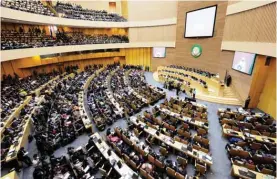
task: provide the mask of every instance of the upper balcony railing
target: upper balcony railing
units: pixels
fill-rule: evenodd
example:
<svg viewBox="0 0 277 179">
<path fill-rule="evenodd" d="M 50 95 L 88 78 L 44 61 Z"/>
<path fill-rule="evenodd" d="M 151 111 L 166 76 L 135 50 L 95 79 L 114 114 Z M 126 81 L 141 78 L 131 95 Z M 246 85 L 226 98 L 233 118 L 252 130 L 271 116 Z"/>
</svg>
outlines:
<svg viewBox="0 0 277 179">
<path fill-rule="evenodd" d="M 52 25 L 58 25 L 74 27 L 98 28 L 125 28 L 140 27 L 163 26 L 170 25 L 174 25 L 177 23 L 177 19 L 175 17 L 173 18 L 161 19 L 157 20 L 141 21 L 136 21 L 118 22 L 98 21 L 80 20 L 64 18 L 52 16 L 41 15 L 12 9 L 4 7 L 0 7 L 1 9 L 1 21 L 5 22 L 9 22 L 25 24 Z"/>
</svg>

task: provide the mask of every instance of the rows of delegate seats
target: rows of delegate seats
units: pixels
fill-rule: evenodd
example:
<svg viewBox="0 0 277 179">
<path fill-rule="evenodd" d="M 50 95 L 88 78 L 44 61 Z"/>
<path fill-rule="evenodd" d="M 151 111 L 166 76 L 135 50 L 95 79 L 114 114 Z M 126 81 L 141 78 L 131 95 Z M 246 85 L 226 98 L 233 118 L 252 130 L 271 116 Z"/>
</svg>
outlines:
<svg viewBox="0 0 277 179">
<path fill-rule="evenodd" d="M 171 98 L 170 102 L 165 101 L 165 103 L 153 109 L 156 115 L 161 115 L 164 121 L 147 122 L 143 120 L 147 119 L 151 120 L 153 115 L 149 112 L 145 112 L 145 118 L 140 120 L 146 122 L 143 134 L 143 127 L 139 126 L 131 119 L 129 123 L 128 131 L 132 131 L 132 141 L 139 141 L 142 136 L 146 138 L 145 142 L 141 141 L 145 150 L 149 153 L 149 149 L 154 145 L 158 145 L 159 141 L 163 144 L 160 150 L 162 155 L 152 153 L 142 157 L 146 163 L 136 163 L 138 148 L 134 148 L 136 155 L 130 155 L 118 152 L 119 147 L 115 148 L 113 144 L 110 143 L 118 155 L 112 152 L 108 146 L 103 144 L 104 141 L 94 141 L 94 146 L 98 147 L 98 155 L 100 159 L 95 156 L 91 156 L 92 161 L 81 157 L 76 160 L 69 151 L 69 160 L 65 157 L 56 158 L 51 156 L 50 163 L 46 162 L 42 154 L 40 161 L 42 164 L 35 168 L 34 176 L 40 173 L 47 176 L 50 172 L 52 177 L 82 177 L 91 178 L 96 175 L 107 176 L 113 178 L 119 178 L 122 174 L 136 177 L 140 177 L 135 173 L 139 173 L 143 177 L 147 177 L 151 178 L 162 175 L 180 178 L 186 177 L 185 167 L 187 162 L 193 162 L 196 167 L 196 171 L 197 175 L 203 175 L 212 163 L 212 159 L 208 153 L 209 146 L 206 137 L 207 132 L 206 115 L 206 107 L 195 103 L 185 106 L 186 102 Z M 50 115 L 49 119 L 55 116 L 51 122 L 46 124 L 46 130 L 51 130 L 46 133 L 47 138 L 47 142 L 42 143 L 46 146 L 48 141 L 57 142 L 58 146 L 71 142 L 70 138 L 71 131 L 69 125 L 75 122 L 72 117 L 77 120 L 81 121 L 80 116 L 76 117 L 74 113 L 79 110 L 74 105 L 78 104 L 78 93 L 84 85 L 87 78 L 93 74 L 92 69 L 86 69 L 85 72 L 78 73 L 75 71 L 73 75 L 70 75 L 49 88 L 42 90 L 43 99 L 38 108 L 48 109 L 50 111 L 40 111 L 35 110 L 34 118 L 36 122 L 41 121 L 36 118 L 39 115 L 45 116 Z M 154 103 L 165 96 L 163 91 L 151 86 L 147 86 L 144 91 L 138 86 L 131 84 L 133 80 L 140 84 L 146 84 L 139 69 L 127 67 L 121 70 L 116 63 L 115 65 L 110 65 L 105 69 L 99 72 L 92 80 L 95 86 L 91 87 L 91 90 L 96 88 L 99 98 L 95 101 L 100 100 L 101 108 L 106 115 L 105 107 L 112 109 L 116 112 L 117 108 L 122 108 L 125 101 L 117 102 L 114 91 L 123 96 L 122 89 L 130 87 L 133 91 L 133 98 L 139 100 L 147 99 L 144 104 Z M 167 160 L 168 152 L 173 153 L 173 149 L 177 149 L 179 155 L 177 169 L 174 163 Z M 177 112 L 176 110 L 187 106 L 186 113 L 192 118 L 199 118 L 200 123 L 195 122 L 195 119 L 186 119 L 182 122 L 182 115 L 186 115 L 185 111 L 180 111 L 180 117 L 176 116 Z M 44 136 L 37 123 L 35 136 L 38 141 L 37 134 Z M 197 135 L 192 138 L 189 129 L 197 129 Z M 175 113 L 176 119 L 169 116 L 173 114 L 164 111 L 165 107 Z M 135 146 L 128 141 L 124 146 L 130 150 Z M 52 153 L 55 149 L 48 151 L 44 147 L 40 153 Z M 66 128 L 65 136 L 60 137 L 63 128 Z M 101 100 L 108 101 L 114 99 L 107 104 L 101 104 Z M 120 83 L 119 88 L 112 87 L 113 82 L 115 84 Z M 105 155 L 103 149 L 105 146 L 109 149 Z M 113 156 L 114 160 L 109 162 L 109 156 Z M 87 157 L 88 153 L 84 152 L 83 155 L 77 155 Z M 102 114 L 100 121 L 106 121 Z M 153 172 L 147 172 L 152 165 Z M 62 127 L 61 123 L 69 124 Z M 68 140 L 64 143 L 59 141 L 60 140 Z M 196 112 L 203 112 L 201 116 Z M 177 103 L 172 106 L 168 103 Z M 120 75 L 115 80 L 114 76 Z M 43 146 L 41 142 L 38 146 Z M 129 99 L 125 97 L 126 102 Z M 126 138 L 122 139 L 126 142 Z M 121 160 L 125 160 L 126 164 Z M 151 126 L 154 129 L 150 130 Z M 166 162 L 166 165 L 161 162 Z"/>
<path fill-rule="evenodd" d="M 114 149 L 117 154 L 122 157 L 129 166 L 135 171 L 140 172 L 140 175 L 146 178 L 155 178 L 164 176 L 164 175 L 173 177 L 186 178 L 185 167 L 188 162 L 195 163 L 197 175 L 203 175 L 212 163 L 212 160 L 209 153 L 209 141 L 207 138 L 207 132 L 205 128 L 200 126 L 196 127 L 186 122 L 182 122 L 176 118 L 170 117 L 165 115 L 156 108 L 154 106 L 155 115 L 149 112 L 145 112 L 143 117 L 131 117 L 130 123 L 128 129 L 122 129 L 116 128 L 115 131 L 108 135 L 107 139 Z M 178 164 L 172 163 L 167 158 L 170 152 L 178 155 Z M 197 129 L 197 134 L 192 137 L 188 129 Z M 160 153 L 156 153 L 152 150 L 154 146 L 160 146 Z M 205 115 L 205 109 L 200 107 L 199 110 L 191 109 L 196 112 L 201 111 Z M 172 103 L 177 102 L 176 100 L 172 99 Z M 161 116 L 161 119 L 157 119 L 156 116 Z"/>
<path fill-rule="evenodd" d="M 81 106 L 78 106 L 80 97 L 78 95 L 82 94 L 83 88 L 88 78 L 95 75 L 95 73 L 101 69 L 102 65 L 94 65 L 92 66 L 86 66 L 84 72 L 75 71 L 58 83 L 52 91 L 54 93 L 48 92 L 56 97 L 50 101 L 52 101 L 51 109 L 52 108 L 56 109 L 49 113 L 50 115 L 49 119 L 51 120 L 52 126 L 54 130 L 49 131 L 52 136 L 54 140 L 49 140 L 50 136 L 45 140 L 43 144 L 47 146 L 47 142 L 54 144 L 58 147 L 61 145 L 65 145 L 72 142 L 78 135 L 83 133 L 85 128 L 84 124 L 82 123 L 83 117 L 80 110 L 83 110 Z M 76 171 L 76 165 L 74 168 L 74 164 L 72 160 L 72 156 L 70 152 L 70 147 L 68 152 L 69 158 L 64 156 L 54 157 L 51 153 L 54 151 L 50 151 L 50 162 L 44 157 L 43 152 L 46 152 L 44 146 L 43 148 L 38 146 L 42 152 L 40 150 L 41 157 L 38 157 L 39 165 L 35 166 L 35 169 L 33 173 L 34 178 L 38 177 L 55 178 L 79 178 L 80 173 Z M 84 178 L 91 178 L 89 173 L 84 174 Z M 60 127 L 60 131 L 56 127 L 55 129 L 56 125 Z M 85 169 L 86 173 L 91 170 Z M 55 116 L 58 116 L 58 118 L 51 118 Z M 49 125 L 47 125 L 48 131 L 49 129 Z M 42 145 L 41 143 L 36 145 Z M 40 137 L 44 137 L 43 135 Z"/>
<path fill-rule="evenodd" d="M 134 89 L 135 91 L 143 96 L 143 98 L 147 99 L 148 103 L 150 104 L 154 104 L 159 101 L 159 100 L 165 96 L 161 89 L 157 88 L 152 88 L 151 86 L 147 85 L 143 71 L 135 69 L 133 69 L 128 72 L 127 73 L 128 76 L 127 76 L 130 87 Z"/>
<path fill-rule="evenodd" d="M 83 20 L 96 21 L 105 21 L 122 22 L 127 21 L 126 19 L 119 15 L 115 13 L 107 13 L 107 11 L 103 10 L 98 10 L 86 9 L 84 8 L 80 5 L 73 4 L 73 3 L 57 1 L 56 5 L 52 6 L 52 10 L 55 10 L 57 14 L 58 12 L 59 17 L 66 18 Z M 44 15 L 49 16 L 56 16 L 54 12 L 50 10 L 50 8 L 46 5 L 45 5 L 40 1 L 35 1 L 33 0 L 29 1 L 15 0 L 17 1 L 9 0 L 4 0 L 2 1 L 1 2 L 1 6 L 13 9 L 27 12 L 31 13 Z"/>
<path fill-rule="evenodd" d="M 12 161 L 17 157 L 17 153 L 20 147 L 24 147 L 27 142 L 30 131 L 31 119 L 35 113 L 35 109 L 42 101 L 43 97 L 37 98 L 32 90 L 32 97 L 27 95 L 27 101 L 20 106 L 18 112 L 16 108 L 17 114 L 12 114 L 8 117 L 10 121 L 4 121 L 5 127 L 1 129 L 1 147 L 2 145 L 1 162 L 3 164 Z M 47 78 L 51 83 L 55 81 L 50 80 L 51 75 L 39 74 L 39 76 L 45 76 L 45 78 L 37 78 L 32 77 L 28 77 L 28 79 L 33 79 L 33 84 L 37 83 L 44 87 L 44 88 L 39 87 L 40 90 L 44 90 L 47 86 L 41 85 Z M 29 85 L 29 88 L 25 89 L 34 89 L 31 87 L 38 87 L 37 85 Z M 22 83 L 18 84 L 23 84 L 22 88 L 26 87 L 26 84 Z M 31 92 L 30 91 L 26 91 L 24 96 Z M 42 79 L 42 82 L 36 81 L 36 80 Z M 53 78 L 53 75 L 51 79 L 60 79 L 58 78 Z M 55 71 L 54 74 L 58 74 Z M 14 94 L 16 95 L 18 93 L 18 92 Z M 49 83 L 45 83 L 46 85 Z M 14 80 L 17 81 L 18 79 Z"/>
<path fill-rule="evenodd" d="M 123 116 L 122 112 L 120 110 L 119 105 L 116 106 L 115 104 L 110 101 L 108 95 L 109 97 L 109 90 L 107 86 L 107 79 L 109 76 L 110 72 L 114 70 L 116 67 L 116 65 L 108 65 L 105 69 L 98 74 L 90 83 L 88 89 L 87 95 L 88 103 L 91 115 L 94 122 L 96 126 L 99 130 L 104 130 L 106 125 L 110 125 L 116 120 Z"/>
<path fill-rule="evenodd" d="M 60 145 L 58 138 L 62 140 L 63 144 L 67 142 L 71 142 L 69 135 L 71 130 L 75 131 L 73 135 L 77 135 L 83 128 L 82 120 L 78 116 L 78 97 L 74 96 L 74 92 L 82 90 L 81 88 L 87 77 L 93 73 L 95 69 L 89 69 L 85 72 L 77 73 L 77 68 L 73 67 L 71 68 L 67 67 L 66 70 L 69 74 L 61 78 L 53 78 L 57 80 L 51 80 L 40 89 L 40 96 L 32 98 L 29 103 L 25 107 L 21 109 L 19 116 L 14 118 L 10 126 L 4 130 L 1 143 L 3 148 L 1 155 L 1 159 L 2 168 L 9 164 L 17 158 L 17 153 L 21 147 L 25 146 L 30 138 L 28 137 L 31 132 L 31 123 L 33 123 L 35 127 L 35 131 L 33 134 L 36 139 L 37 146 L 42 156 L 53 153 L 56 147 Z M 57 125 L 58 119 L 61 115 L 57 115 L 56 110 L 52 110 L 58 105 L 63 105 L 62 107 L 67 107 L 61 102 L 65 101 L 57 101 L 61 103 L 55 104 L 58 98 L 62 98 L 66 100 L 65 104 L 70 105 L 70 99 L 72 105 L 68 106 L 68 110 L 62 112 L 67 115 L 71 108 L 71 107 L 75 110 L 69 114 L 76 115 L 73 122 L 69 116 L 62 116 L 67 118 L 63 122 L 65 126 Z M 55 116 L 54 124 L 48 119 Z M 63 133 L 59 133 L 59 127 L 63 129 Z M 18 170 L 20 166 L 17 164 L 15 169 Z M 75 82 L 71 77 L 76 77 Z M 60 112 L 65 108 L 61 108 Z"/>
<path fill-rule="evenodd" d="M 46 74 L 36 74 L 36 73 L 31 76 L 24 78 L 19 78 L 17 74 L 16 73 L 14 77 L 3 75 L 3 79 L 1 82 L 1 129 L 2 127 L 2 123 L 6 121 L 17 106 L 21 105 L 28 95 L 31 95 L 31 92 L 38 88 L 43 84 L 50 80 L 53 77 L 58 75 L 58 71 L 54 73 Z"/>
<path fill-rule="evenodd" d="M 243 178 L 263 178 L 265 177 L 270 178 L 274 178 L 276 175 L 276 130 L 276 124 L 274 119 L 270 116 L 268 114 L 251 112 L 250 110 L 245 110 L 241 108 L 236 110 L 232 110 L 227 108 L 227 109 L 218 109 L 219 121 L 222 126 L 223 135 L 228 138 L 228 143 L 225 148 L 227 152 L 229 158 L 232 164 L 232 175 Z"/>
<path fill-rule="evenodd" d="M 132 115 L 139 112 L 143 107 L 147 106 L 147 103 L 132 93 L 129 93 L 127 84 L 124 81 L 124 76 L 125 70 L 123 69 L 118 69 L 112 76 L 110 86 L 111 84 L 111 89 L 115 98 L 119 103 L 126 113 L 131 116 Z"/>
<path fill-rule="evenodd" d="M 38 113 L 34 120 L 35 128 L 34 136 L 35 136 L 38 149 L 41 154 L 52 154 L 55 150 L 61 146 L 67 145 L 73 141 L 81 134 L 85 131 L 84 122 L 83 124 L 82 116 L 80 116 L 80 108 L 78 105 L 78 98 L 79 92 L 83 90 L 83 85 L 85 82 L 87 77 L 93 74 L 98 68 L 94 69 L 89 69 L 86 71 L 78 73 L 76 71 L 58 83 L 53 90 L 53 92 L 45 97 L 47 97 L 45 103 L 46 107 L 43 107 L 45 113 Z"/>
</svg>

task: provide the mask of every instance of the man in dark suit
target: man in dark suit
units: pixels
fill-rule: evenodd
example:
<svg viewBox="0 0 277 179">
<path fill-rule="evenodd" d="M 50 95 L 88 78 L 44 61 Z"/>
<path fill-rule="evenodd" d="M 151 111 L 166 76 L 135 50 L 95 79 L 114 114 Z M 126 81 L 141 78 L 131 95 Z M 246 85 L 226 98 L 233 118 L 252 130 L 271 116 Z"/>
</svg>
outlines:
<svg viewBox="0 0 277 179">
<path fill-rule="evenodd" d="M 24 147 L 21 147 L 17 154 L 17 157 L 18 161 L 23 162 L 29 166 L 33 165 L 32 164 L 32 162 L 30 158 L 27 154 L 29 154 L 25 151 Z"/>
</svg>

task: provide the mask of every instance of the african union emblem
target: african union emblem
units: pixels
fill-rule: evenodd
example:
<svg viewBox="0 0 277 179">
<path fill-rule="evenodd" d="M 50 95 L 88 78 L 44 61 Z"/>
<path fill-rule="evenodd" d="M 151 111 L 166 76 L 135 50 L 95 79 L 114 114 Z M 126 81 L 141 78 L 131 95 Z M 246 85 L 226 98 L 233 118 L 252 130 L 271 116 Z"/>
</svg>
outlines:
<svg viewBox="0 0 277 179">
<path fill-rule="evenodd" d="M 202 49 L 200 45 L 196 44 L 192 46 L 191 50 L 191 54 L 194 58 L 198 58 L 202 53 Z"/>
</svg>

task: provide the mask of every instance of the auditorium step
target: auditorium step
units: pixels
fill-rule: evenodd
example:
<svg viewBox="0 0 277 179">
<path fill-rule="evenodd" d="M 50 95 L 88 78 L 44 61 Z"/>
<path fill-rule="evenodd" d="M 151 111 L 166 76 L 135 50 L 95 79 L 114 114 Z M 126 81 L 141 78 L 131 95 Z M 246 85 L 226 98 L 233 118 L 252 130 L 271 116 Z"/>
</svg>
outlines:
<svg viewBox="0 0 277 179">
<path fill-rule="evenodd" d="M 238 97 L 231 87 L 227 87 L 225 86 L 223 93 L 223 97 L 230 98 L 238 98 Z"/>
<path fill-rule="evenodd" d="M 205 101 L 217 103 L 224 104 L 233 105 L 237 105 L 241 106 L 242 104 L 240 100 L 236 98 L 234 98 L 220 97 L 205 95 L 197 95 L 196 98 L 201 100 L 205 100 Z"/>
</svg>

